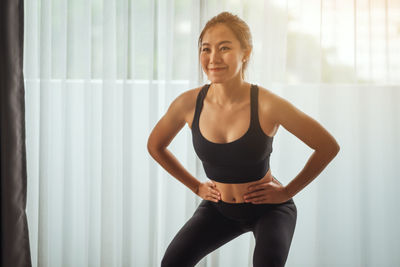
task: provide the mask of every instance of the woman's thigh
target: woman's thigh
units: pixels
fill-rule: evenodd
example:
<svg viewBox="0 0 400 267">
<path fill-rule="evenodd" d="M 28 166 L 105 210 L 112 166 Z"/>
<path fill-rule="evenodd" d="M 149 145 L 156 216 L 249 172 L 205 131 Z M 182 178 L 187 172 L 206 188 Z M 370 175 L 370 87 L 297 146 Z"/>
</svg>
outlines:
<svg viewBox="0 0 400 267">
<path fill-rule="evenodd" d="M 244 232 L 238 223 L 225 217 L 212 205 L 211 201 L 203 200 L 198 207 L 191 218 L 188 220 L 178 232 L 170 243 L 166 250 L 161 263 L 161 267 L 172 266 L 193 266 L 201 260 L 205 256 L 229 241 L 244 233 Z"/>
<path fill-rule="evenodd" d="M 260 217 L 255 222 L 253 228 L 253 233 L 255 237 L 255 248 L 253 256 L 253 266 L 256 267 L 266 266 L 273 267 L 277 266 L 282 267 L 285 265 L 294 233 L 297 217 L 297 210 L 296 205 L 294 203 L 286 203 L 269 209 Z"/>
</svg>

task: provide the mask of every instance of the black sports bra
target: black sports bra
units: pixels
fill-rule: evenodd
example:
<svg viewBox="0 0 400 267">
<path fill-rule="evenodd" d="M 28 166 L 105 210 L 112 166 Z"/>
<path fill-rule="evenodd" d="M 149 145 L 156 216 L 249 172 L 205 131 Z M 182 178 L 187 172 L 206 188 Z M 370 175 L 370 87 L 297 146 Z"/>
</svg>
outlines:
<svg viewBox="0 0 400 267">
<path fill-rule="evenodd" d="M 272 148 L 273 137 L 266 135 L 263 131 L 259 123 L 258 114 L 258 89 L 257 85 L 251 85 L 251 96 L 250 100 L 251 106 L 251 115 L 250 126 L 246 133 L 238 139 L 227 143 L 215 143 L 208 140 L 202 135 L 199 129 L 199 119 L 203 104 L 204 99 L 211 84 L 206 84 L 200 91 L 197 97 L 195 111 L 191 129 L 194 149 L 197 155 L 202 162 L 207 177 L 215 181 L 225 183 L 244 183 L 258 180 L 264 177 L 269 169 L 269 161 Z"/>
</svg>

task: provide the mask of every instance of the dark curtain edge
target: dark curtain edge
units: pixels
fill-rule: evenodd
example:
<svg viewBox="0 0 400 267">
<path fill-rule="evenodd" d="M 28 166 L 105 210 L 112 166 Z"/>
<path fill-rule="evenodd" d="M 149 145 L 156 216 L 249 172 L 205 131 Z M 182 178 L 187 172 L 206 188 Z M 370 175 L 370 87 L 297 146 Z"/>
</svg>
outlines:
<svg viewBox="0 0 400 267">
<path fill-rule="evenodd" d="M 0 142 L 0 212 L 1 216 L 0 235 L 0 265 L 7 267 L 19 267 L 32 266 L 29 241 L 29 235 L 26 211 L 27 185 L 25 119 L 25 98 L 23 68 L 24 6 L 24 0 L 1 0 L 0 5 L 0 52 L 2 56 L 0 63 Z"/>
</svg>

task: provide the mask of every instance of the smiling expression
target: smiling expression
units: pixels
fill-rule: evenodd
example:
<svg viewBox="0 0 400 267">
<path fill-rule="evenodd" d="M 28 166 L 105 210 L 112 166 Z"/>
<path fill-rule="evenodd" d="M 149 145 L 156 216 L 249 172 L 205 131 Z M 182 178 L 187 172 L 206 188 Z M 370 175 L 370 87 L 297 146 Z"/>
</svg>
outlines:
<svg viewBox="0 0 400 267">
<path fill-rule="evenodd" d="M 208 78 L 211 82 L 217 83 L 241 76 L 241 70 L 243 63 L 243 59 L 248 57 L 246 51 L 241 48 L 239 41 L 229 27 L 228 27 L 223 24 L 217 24 L 206 31 L 203 37 L 200 53 L 200 60 L 203 71 L 207 74 Z"/>
</svg>

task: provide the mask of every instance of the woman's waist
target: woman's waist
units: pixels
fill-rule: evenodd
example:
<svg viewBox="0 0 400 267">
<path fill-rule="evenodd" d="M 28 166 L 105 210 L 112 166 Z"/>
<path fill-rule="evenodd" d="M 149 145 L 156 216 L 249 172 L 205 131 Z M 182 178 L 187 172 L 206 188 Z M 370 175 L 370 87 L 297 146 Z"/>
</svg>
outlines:
<svg viewBox="0 0 400 267">
<path fill-rule="evenodd" d="M 234 203 L 239 203 L 244 202 L 244 198 L 243 197 L 248 191 L 248 187 L 253 184 L 263 182 L 267 183 L 272 181 L 273 177 L 271 173 L 271 170 L 269 169 L 265 176 L 259 180 L 250 182 L 242 183 L 223 183 L 215 181 L 211 179 L 216 185 L 217 190 L 221 193 L 221 200 L 225 202 Z"/>
</svg>

